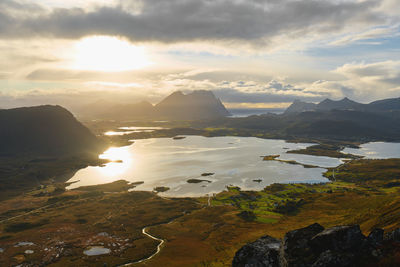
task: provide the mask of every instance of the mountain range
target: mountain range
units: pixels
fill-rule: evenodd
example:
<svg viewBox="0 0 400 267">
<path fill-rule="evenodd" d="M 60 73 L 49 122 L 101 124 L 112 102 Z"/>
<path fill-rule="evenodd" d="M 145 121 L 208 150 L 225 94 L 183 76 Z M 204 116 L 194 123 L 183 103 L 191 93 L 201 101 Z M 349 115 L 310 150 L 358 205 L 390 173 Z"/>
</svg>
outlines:
<svg viewBox="0 0 400 267">
<path fill-rule="evenodd" d="M 295 100 L 285 111 L 286 114 L 291 113 L 299 113 L 309 111 L 319 111 L 342 110 L 364 111 L 367 112 L 376 112 L 385 111 L 400 110 L 400 98 L 393 98 L 375 101 L 368 104 L 364 104 L 356 102 L 346 97 L 337 101 L 329 99 L 326 99 L 321 102 L 316 104 L 312 103 L 304 102 L 299 100 Z"/>
<path fill-rule="evenodd" d="M 102 100 L 95 102 L 75 111 L 79 117 L 93 119 L 131 120 L 189 120 L 208 119 L 230 115 L 220 100 L 216 98 L 214 94 L 210 91 L 202 90 L 198 90 L 187 94 L 177 91 L 168 96 L 154 106 L 150 103 L 145 101 L 129 104 L 120 104 Z"/>
</svg>

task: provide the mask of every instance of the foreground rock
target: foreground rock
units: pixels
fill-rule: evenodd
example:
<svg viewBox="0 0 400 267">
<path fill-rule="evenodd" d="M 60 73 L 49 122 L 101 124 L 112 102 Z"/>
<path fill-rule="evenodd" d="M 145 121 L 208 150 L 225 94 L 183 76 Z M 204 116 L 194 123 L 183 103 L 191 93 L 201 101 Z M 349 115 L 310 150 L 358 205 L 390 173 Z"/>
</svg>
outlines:
<svg viewBox="0 0 400 267">
<path fill-rule="evenodd" d="M 282 266 L 302 266 L 308 263 L 309 259 L 312 258 L 314 251 L 313 253 L 312 249 L 309 244 L 313 236 L 314 236 L 323 231 L 325 229 L 320 225 L 316 223 L 301 229 L 291 231 L 287 233 L 282 241 L 281 250 L 280 249 L 281 255 L 280 259 Z"/>
<path fill-rule="evenodd" d="M 249 266 L 260 267 L 267 266 L 276 267 L 280 266 L 279 263 L 279 255 L 280 241 L 276 239 L 269 236 L 264 236 L 252 243 L 247 244 L 243 247 L 237 252 L 233 261 L 233 266 Z"/>
<path fill-rule="evenodd" d="M 400 228 L 385 235 L 383 230 L 378 228 L 371 231 L 367 238 L 363 235 L 358 225 L 340 226 L 325 229 L 319 224 L 315 223 L 307 227 L 291 231 L 286 234 L 282 241 L 280 241 L 269 236 L 262 237 L 254 242 L 247 244 L 237 251 L 232 263 L 232 267 L 301 267 L 321 267 L 330 266 L 334 267 L 357 266 L 396 266 L 396 263 L 400 263 Z"/>
</svg>

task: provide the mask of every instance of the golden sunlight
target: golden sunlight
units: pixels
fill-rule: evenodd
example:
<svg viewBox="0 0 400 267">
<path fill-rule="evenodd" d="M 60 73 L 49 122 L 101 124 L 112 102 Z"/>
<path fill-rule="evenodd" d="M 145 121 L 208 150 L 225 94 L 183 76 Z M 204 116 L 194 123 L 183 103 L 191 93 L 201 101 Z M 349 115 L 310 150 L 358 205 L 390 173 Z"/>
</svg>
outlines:
<svg viewBox="0 0 400 267">
<path fill-rule="evenodd" d="M 112 162 L 108 163 L 103 167 L 98 168 L 99 172 L 100 172 L 105 175 L 112 177 L 114 177 L 123 173 L 128 169 L 132 167 L 133 161 L 131 154 L 129 151 L 129 147 L 120 147 L 122 148 L 114 147 L 109 148 L 109 149 L 99 156 L 100 159 L 107 159 L 115 162 Z"/>
<path fill-rule="evenodd" d="M 139 69 L 146 67 L 152 64 L 148 58 L 145 47 L 132 45 L 127 41 L 115 37 L 107 36 L 92 36 L 81 39 L 75 46 L 74 58 L 72 66 L 74 69 L 94 71 L 116 72 L 121 71 L 125 71 Z"/>
</svg>

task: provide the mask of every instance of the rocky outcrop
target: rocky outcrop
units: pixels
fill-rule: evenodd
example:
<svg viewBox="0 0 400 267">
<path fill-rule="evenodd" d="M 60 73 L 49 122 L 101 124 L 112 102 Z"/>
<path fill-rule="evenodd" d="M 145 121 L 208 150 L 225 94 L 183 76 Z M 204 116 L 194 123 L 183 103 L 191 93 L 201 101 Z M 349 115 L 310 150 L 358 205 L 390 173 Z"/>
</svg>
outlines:
<svg viewBox="0 0 400 267">
<path fill-rule="evenodd" d="M 242 267 L 248 266 L 261 267 L 267 266 L 270 267 L 279 267 L 279 255 L 280 241 L 276 239 L 269 236 L 264 236 L 254 242 L 248 244 L 241 248 L 236 254 L 232 264 L 233 266 Z"/>
<path fill-rule="evenodd" d="M 316 223 L 306 227 L 288 232 L 281 241 L 280 241 L 269 236 L 265 236 L 253 242 L 246 245 L 236 252 L 232 265 L 234 267 L 263 267 L 267 266 L 292 267 L 320 267 L 371 266 L 385 266 L 389 262 L 395 262 L 400 259 L 393 258 L 400 253 L 400 228 L 388 233 L 385 236 L 383 229 L 375 228 L 367 237 L 363 235 L 358 225 L 338 226 L 327 229 Z M 383 265 L 380 262 L 385 259 Z"/>
<path fill-rule="evenodd" d="M 308 259 L 313 256 L 313 252 L 309 243 L 310 243 L 311 238 L 324 230 L 322 226 L 316 223 L 307 227 L 291 231 L 287 233 L 282 241 L 280 263 L 281 261 L 281 266 L 302 266 L 307 263 Z"/>
<path fill-rule="evenodd" d="M 397 228 L 397 229 L 391 232 L 387 233 L 384 237 L 384 239 L 385 241 L 400 242 L 400 228 Z"/>
</svg>

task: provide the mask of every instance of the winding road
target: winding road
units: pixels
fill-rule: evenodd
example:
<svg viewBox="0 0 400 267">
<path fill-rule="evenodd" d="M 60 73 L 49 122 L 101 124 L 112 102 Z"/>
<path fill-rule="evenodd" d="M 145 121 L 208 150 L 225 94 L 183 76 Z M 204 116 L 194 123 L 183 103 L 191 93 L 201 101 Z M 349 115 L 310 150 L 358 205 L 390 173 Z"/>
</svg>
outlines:
<svg viewBox="0 0 400 267">
<path fill-rule="evenodd" d="M 163 225 L 165 224 L 169 224 L 182 217 L 184 214 L 183 215 L 176 217 L 169 221 L 165 223 L 163 223 L 152 225 L 146 226 L 143 228 L 142 229 L 142 233 L 146 236 L 159 242 L 157 249 L 154 253 L 149 256 L 137 261 L 133 261 L 122 265 L 118 265 L 117 267 L 123 267 L 130 266 L 134 264 L 141 263 L 145 261 L 149 260 L 158 254 L 161 250 L 162 246 L 165 242 L 165 240 L 156 237 L 147 232 L 148 228 L 155 226 Z"/>
<path fill-rule="evenodd" d="M 138 263 L 145 261 L 146 261 L 152 258 L 156 255 L 161 251 L 161 247 L 165 242 L 165 240 L 158 238 L 154 236 L 153 236 L 147 232 L 146 231 L 148 227 L 144 227 L 142 230 L 142 233 L 147 236 L 151 238 L 160 242 L 157 247 L 157 249 L 155 253 L 154 253 L 150 256 L 137 262 Z"/>
</svg>

